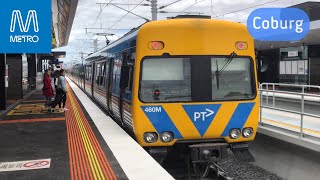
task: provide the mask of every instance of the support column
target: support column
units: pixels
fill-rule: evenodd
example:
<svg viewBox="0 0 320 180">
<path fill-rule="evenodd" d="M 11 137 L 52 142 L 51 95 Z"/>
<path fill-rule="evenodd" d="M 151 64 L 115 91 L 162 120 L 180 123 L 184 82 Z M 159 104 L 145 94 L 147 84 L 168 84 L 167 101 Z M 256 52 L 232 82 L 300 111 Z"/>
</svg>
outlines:
<svg viewBox="0 0 320 180">
<path fill-rule="evenodd" d="M 152 21 L 156 21 L 157 19 L 157 0 L 151 0 L 151 7 L 152 17 Z"/>
<path fill-rule="evenodd" d="M 9 86 L 7 89 L 7 99 L 13 101 L 18 100 L 23 98 L 23 93 L 22 76 L 23 78 L 22 71 L 23 71 L 21 54 L 7 54 L 6 57 L 6 62 L 9 66 L 8 70 L 9 72 Z"/>
<path fill-rule="evenodd" d="M 28 79 L 29 83 L 28 81 L 31 90 L 35 90 L 36 88 L 36 84 L 37 70 L 37 66 L 36 59 L 37 59 L 35 54 L 32 54 L 28 60 Z"/>
<path fill-rule="evenodd" d="M 6 55 L 4 54 L 0 54 L 0 110 L 5 110 L 6 108 L 6 100 L 7 98 L 6 99 L 7 91 L 5 85 L 5 75 L 6 59 Z"/>
</svg>

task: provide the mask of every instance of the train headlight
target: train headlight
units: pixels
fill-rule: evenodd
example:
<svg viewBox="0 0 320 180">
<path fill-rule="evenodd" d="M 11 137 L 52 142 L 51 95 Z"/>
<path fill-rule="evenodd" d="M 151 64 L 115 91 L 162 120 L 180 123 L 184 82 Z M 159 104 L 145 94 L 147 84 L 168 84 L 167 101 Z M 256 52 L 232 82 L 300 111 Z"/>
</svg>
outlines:
<svg viewBox="0 0 320 180">
<path fill-rule="evenodd" d="M 243 137 L 248 138 L 250 138 L 253 134 L 254 130 L 251 128 L 244 128 L 242 131 L 242 133 Z"/>
<path fill-rule="evenodd" d="M 237 139 L 241 136 L 241 132 L 240 129 L 231 129 L 229 132 L 229 137 L 232 139 Z"/>
<path fill-rule="evenodd" d="M 169 132 L 162 132 L 160 135 L 161 141 L 167 143 L 173 141 L 174 137 L 173 133 Z"/>
<path fill-rule="evenodd" d="M 153 143 L 157 141 L 158 140 L 158 136 L 157 133 L 153 132 L 147 132 L 145 133 L 144 134 L 144 138 L 145 142 L 149 143 Z"/>
</svg>

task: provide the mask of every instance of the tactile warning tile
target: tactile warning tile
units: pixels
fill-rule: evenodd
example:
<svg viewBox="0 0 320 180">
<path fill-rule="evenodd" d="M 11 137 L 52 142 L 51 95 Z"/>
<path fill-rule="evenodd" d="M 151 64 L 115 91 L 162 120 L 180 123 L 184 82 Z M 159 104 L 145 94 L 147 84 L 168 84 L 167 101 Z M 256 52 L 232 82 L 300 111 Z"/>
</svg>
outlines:
<svg viewBox="0 0 320 180">
<path fill-rule="evenodd" d="M 47 111 L 42 103 L 38 104 L 21 104 L 17 106 L 12 110 L 8 113 L 7 112 L 7 116 L 18 115 L 27 115 L 44 114 L 48 114 L 49 112 Z M 59 113 L 65 113 L 62 111 L 57 110 L 53 112 L 51 112 L 56 114 Z"/>
</svg>

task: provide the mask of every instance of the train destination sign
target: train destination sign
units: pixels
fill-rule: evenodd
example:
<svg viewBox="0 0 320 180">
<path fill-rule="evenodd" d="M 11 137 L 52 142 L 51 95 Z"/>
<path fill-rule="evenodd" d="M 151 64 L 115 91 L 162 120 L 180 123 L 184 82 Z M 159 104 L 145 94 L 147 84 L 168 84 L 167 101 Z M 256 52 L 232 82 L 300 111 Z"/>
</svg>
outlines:
<svg viewBox="0 0 320 180">
<path fill-rule="evenodd" d="M 297 41 L 303 39 L 308 33 L 310 26 L 310 21 L 308 16 L 303 10 L 296 8 L 261 8 L 253 11 L 249 16 L 247 20 L 247 26 L 249 31 L 253 38 L 257 40 L 268 41 Z"/>
<path fill-rule="evenodd" d="M 2 1 L 0 4 L 0 18 L 2 24 L 0 30 L 0 53 L 50 53 L 52 45 L 51 46 L 52 41 L 51 20 L 52 16 L 51 9 L 51 1 L 35 0 L 28 0 L 27 2 L 23 0 L 11 0 L 9 1 Z"/>
</svg>

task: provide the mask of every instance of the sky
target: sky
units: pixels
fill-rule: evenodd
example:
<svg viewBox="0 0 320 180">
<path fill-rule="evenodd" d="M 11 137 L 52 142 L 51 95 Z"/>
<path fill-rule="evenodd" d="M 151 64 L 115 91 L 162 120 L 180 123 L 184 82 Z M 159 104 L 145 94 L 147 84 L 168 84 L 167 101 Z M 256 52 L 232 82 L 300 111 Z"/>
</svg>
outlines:
<svg viewBox="0 0 320 180">
<path fill-rule="evenodd" d="M 70 35 L 68 46 L 57 49 L 58 50 L 65 50 L 67 54 L 63 61 L 68 65 L 81 61 L 80 53 L 85 53 L 84 58 L 89 53 L 94 51 L 93 39 L 98 39 L 98 50 L 106 45 L 106 41 L 105 37 L 96 35 L 98 33 L 111 33 L 116 35 L 108 36 L 109 40 L 113 41 L 122 36 L 131 29 L 140 25 L 147 21 L 143 19 L 131 14 L 112 5 L 98 4 L 96 3 L 121 3 L 116 5 L 127 10 L 151 20 L 151 7 L 138 5 L 136 4 L 150 4 L 149 0 L 79 0 L 77 9 Z M 161 20 L 176 16 L 180 14 L 195 14 L 208 15 L 212 17 L 212 19 L 218 19 L 237 22 L 246 23 L 247 18 L 252 11 L 258 8 L 269 7 L 286 7 L 305 2 L 307 0 L 158 0 L 158 7 L 174 3 L 159 11 L 165 11 L 169 13 L 158 13 L 158 20 Z M 86 33 L 85 28 L 99 28 L 97 29 L 88 29 Z"/>
</svg>

